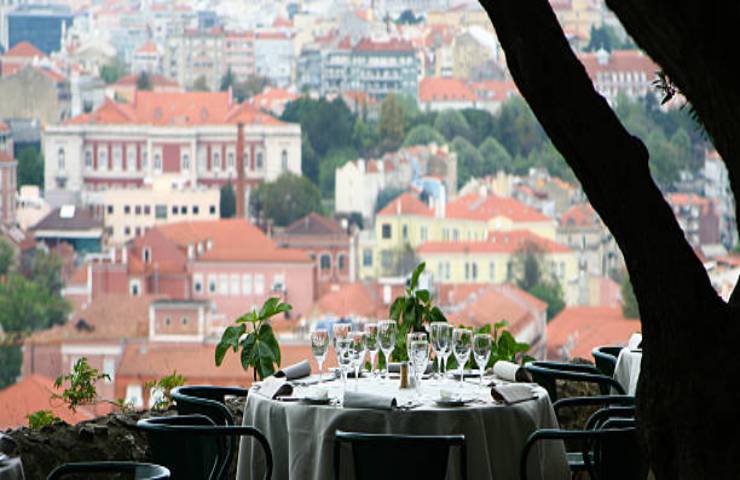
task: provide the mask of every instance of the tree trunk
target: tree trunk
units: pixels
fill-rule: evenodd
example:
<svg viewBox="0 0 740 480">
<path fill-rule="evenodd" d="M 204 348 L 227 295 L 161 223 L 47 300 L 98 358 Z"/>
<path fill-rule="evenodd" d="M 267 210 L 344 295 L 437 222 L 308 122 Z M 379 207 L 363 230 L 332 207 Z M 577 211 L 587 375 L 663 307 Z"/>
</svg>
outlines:
<svg viewBox="0 0 740 480">
<path fill-rule="evenodd" d="M 712 287 L 702 265 L 687 242 L 670 208 L 651 178 L 648 167 L 648 153 L 642 142 L 626 131 L 603 98 L 596 92 L 585 70 L 573 53 L 547 0 L 495 0 L 485 4 L 506 54 L 509 69 L 518 87 L 553 142 L 576 174 L 588 198 L 614 236 L 623 253 L 639 306 L 642 323 L 644 353 L 638 391 L 638 421 L 655 476 L 666 479 L 737 478 L 740 467 L 740 456 L 736 452 L 740 440 L 725 439 L 723 433 L 734 435 L 740 425 L 740 388 L 734 386 L 740 367 L 729 347 L 740 337 L 739 311 L 721 300 Z"/>
</svg>

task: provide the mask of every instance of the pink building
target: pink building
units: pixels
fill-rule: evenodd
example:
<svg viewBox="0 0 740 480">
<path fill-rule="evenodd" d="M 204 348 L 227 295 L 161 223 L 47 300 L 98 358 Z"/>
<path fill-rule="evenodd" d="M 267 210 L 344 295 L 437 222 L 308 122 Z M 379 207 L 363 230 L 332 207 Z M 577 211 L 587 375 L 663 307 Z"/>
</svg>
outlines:
<svg viewBox="0 0 740 480">
<path fill-rule="evenodd" d="M 121 249 L 114 249 L 110 255 L 100 256 L 89 264 L 89 296 L 94 299 L 100 296 L 113 293 L 133 296 L 148 295 L 162 295 L 171 299 L 206 301 L 211 307 L 211 323 L 205 326 L 205 335 L 214 332 L 252 308 L 260 305 L 271 296 L 277 296 L 294 305 L 290 317 L 296 318 L 308 314 L 315 295 L 314 262 L 307 254 L 299 250 L 279 247 L 258 229 L 245 220 L 218 220 L 176 223 L 153 228 Z"/>
</svg>

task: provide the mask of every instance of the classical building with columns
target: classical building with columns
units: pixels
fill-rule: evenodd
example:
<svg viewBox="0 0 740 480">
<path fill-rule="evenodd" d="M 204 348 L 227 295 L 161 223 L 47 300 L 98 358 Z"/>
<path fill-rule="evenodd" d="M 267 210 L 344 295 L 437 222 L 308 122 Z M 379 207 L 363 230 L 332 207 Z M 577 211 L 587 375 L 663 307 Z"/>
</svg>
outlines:
<svg viewBox="0 0 740 480">
<path fill-rule="evenodd" d="M 277 178 L 283 171 L 301 175 L 301 133 L 299 124 L 285 123 L 246 104 L 238 104 L 229 92 L 160 92 L 136 91 L 130 103 L 117 103 L 109 100 L 92 113 L 79 115 L 59 125 L 46 126 L 43 136 L 43 147 L 45 159 L 45 188 L 49 202 L 55 205 L 66 203 L 80 203 L 85 193 L 113 188 L 140 188 L 154 177 L 197 187 L 218 187 L 237 178 L 237 124 L 244 124 L 244 181 L 247 187 Z"/>
</svg>

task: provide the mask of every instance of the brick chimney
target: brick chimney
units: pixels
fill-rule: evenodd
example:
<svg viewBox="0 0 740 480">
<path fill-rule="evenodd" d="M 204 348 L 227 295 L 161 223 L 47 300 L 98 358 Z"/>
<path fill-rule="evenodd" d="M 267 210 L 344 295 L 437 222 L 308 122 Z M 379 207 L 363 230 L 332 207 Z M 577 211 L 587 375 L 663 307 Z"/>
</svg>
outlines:
<svg viewBox="0 0 740 480">
<path fill-rule="evenodd" d="M 237 175 L 237 181 L 235 189 L 236 203 L 236 218 L 242 219 L 246 217 L 245 207 L 244 166 L 244 124 L 240 122 L 237 125 L 236 161 Z"/>
</svg>

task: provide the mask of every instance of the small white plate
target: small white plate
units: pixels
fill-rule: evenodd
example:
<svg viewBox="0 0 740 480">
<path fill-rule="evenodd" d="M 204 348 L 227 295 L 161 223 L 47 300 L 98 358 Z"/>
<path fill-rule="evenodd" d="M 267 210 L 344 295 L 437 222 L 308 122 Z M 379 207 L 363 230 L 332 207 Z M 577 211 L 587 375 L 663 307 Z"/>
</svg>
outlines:
<svg viewBox="0 0 740 480">
<path fill-rule="evenodd" d="M 447 408 L 451 408 L 462 407 L 467 405 L 473 401 L 473 399 L 465 398 L 461 398 L 443 399 L 439 398 L 434 400 L 435 404 L 440 407 Z"/>
</svg>

